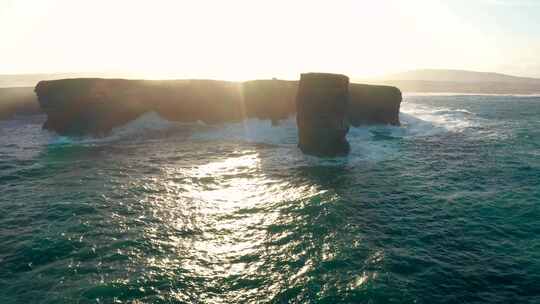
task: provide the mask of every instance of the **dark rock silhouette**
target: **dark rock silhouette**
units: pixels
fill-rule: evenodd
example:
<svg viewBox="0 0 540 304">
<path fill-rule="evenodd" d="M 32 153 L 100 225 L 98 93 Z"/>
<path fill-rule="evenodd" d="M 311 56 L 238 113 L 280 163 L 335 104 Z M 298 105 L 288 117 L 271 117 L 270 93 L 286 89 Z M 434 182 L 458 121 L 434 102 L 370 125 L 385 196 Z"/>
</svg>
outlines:
<svg viewBox="0 0 540 304">
<path fill-rule="evenodd" d="M 294 81 L 287 81 L 272 79 L 274 80 L 260 80 L 248 81 L 243 83 L 243 95 L 246 112 L 249 117 L 256 117 L 260 119 L 270 119 L 275 123 L 279 120 L 285 119 L 296 112 L 296 106 L 295 102 L 298 86 L 298 82 Z"/>
<path fill-rule="evenodd" d="M 348 153 L 350 149 L 349 144 L 346 139 L 346 135 L 349 129 L 347 118 L 346 119 L 349 99 L 349 78 L 345 75 L 317 73 L 301 74 L 297 97 L 297 122 L 299 138 L 299 147 L 304 153 L 322 156 L 330 156 L 343 155 Z"/>
<path fill-rule="evenodd" d="M 401 92 L 397 87 L 357 84 L 350 85 L 350 96 L 348 114 L 348 118 L 351 125 L 356 127 L 361 125 L 370 124 L 384 124 L 399 125 L 399 111 L 402 98 Z"/>
<path fill-rule="evenodd" d="M 274 124 L 296 113 L 296 97 L 298 89 L 298 81 L 270 80 L 256 80 L 244 82 L 234 82 L 210 80 L 175 80 L 159 81 L 91 78 L 80 78 L 46 81 L 39 82 L 35 89 L 41 107 L 48 116 L 44 128 L 65 135 L 88 135 L 101 136 L 147 112 L 154 111 L 168 120 L 187 122 L 202 121 L 209 124 L 238 121 L 248 118 L 270 119 Z M 391 87 L 382 87 L 354 84 L 350 84 L 351 95 L 348 116 L 355 126 L 364 123 L 399 124 L 398 114 L 401 95 L 398 89 Z"/>
</svg>

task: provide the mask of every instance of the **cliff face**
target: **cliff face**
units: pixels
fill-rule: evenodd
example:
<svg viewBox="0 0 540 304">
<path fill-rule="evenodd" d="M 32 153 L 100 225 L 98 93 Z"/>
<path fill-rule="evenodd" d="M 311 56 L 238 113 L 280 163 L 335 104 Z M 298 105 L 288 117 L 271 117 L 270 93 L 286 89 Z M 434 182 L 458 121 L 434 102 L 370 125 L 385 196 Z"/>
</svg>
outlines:
<svg viewBox="0 0 540 304">
<path fill-rule="evenodd" d="M 272 80 L 255 80 L 242 83 L 243 95 L 243 102 L 249 117 L 256 117 L 260 119 L 269 119 L 274 121 L 285 119 L 296 112 L 296 98 L 298 87 L 298 82 L 294 81 Z"/>
<path fill-rule="evenodd" d="M 100 135 L 108 133 L 112 128 L 126 123 L 149 111 L 156 111 L 165 118 L 173 120 L 190 121 L 202 120 L 209 123 L 221 120 L 235 120 L 241 116 L 238 107 L 234 106 L 240 95 L 240 89 L 237 84 L 225 82 L 195 81 L 152 81 L 101 79 L 68 79 L 53 81 L 43 81 L 38 84 L 35 89 L 40 104 L 49 117 L 43 128 L 62 134 L 73 135 L 80 135 L 87 134 Z"/>
<path fill-rule="evenodd" d="M 209 124 L 236 121 L 246 118 L 270 119 L 274 122 L 288 117 L 296 113 L 296 97 L 298 89 L 298 81 L 268 80 L 258 80 L 243 82 L 234 82 L 207 80 L 180 80 L 158 81 L 87 78 L 40 81 L 35 89 L 41 107 L 48 116 L 44 128 L 65 135 L 105 135 L 113 128 L 124 124 L 149 111 L 154 111 L 169 120 L 187 122 L 202 121 Z M 357 124 L 366 123 L 383 123 L 400 124 L 397 115 L 401 98 L 399 93 L 399 100 L 385 100 L 390 96 L 395 99 L 397 94 L 389 94 L 385 91 L 400 92 L 395 88 L 351 84 L 350 88 L 351 96 L 350 100 L 349 119 Z"/>
<path fill-rule="evenodd" d="M 368 85 L 362 84 L 352 84 L 350 87 L 350 97 L 348 113 L 349 122 L 354 126 L 358 126 L 368 124 L 384 124 L 399 125 L 399 111 L 402 98 L 401 92 L 398 88 L 389 86 Z"/>
</svg>

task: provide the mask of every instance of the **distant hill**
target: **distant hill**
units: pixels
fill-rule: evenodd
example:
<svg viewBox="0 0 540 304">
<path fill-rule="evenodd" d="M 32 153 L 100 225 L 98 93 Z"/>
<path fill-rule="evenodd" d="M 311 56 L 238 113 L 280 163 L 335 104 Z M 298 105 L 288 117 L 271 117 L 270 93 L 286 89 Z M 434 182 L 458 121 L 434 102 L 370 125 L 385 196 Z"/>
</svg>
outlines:
<svg viewBox="0 0 540 304">
<path fill-rule="evenodd" d="M 407 80 L 430 81 L 462 82 L 470 83 L 471 82 L 508 82 L 531 83 L 540 83 L 540 79 L 532 78 L 520 77 L 497 73 L 468 71 L 462 70 L 448 70 L 426 69 L 421 70 L 416 70 L 393 74 L 388 75 L 383 77 L 383 79 L 390 80 Z"/>
<path fill-rule="evenodd" d="M 426 69 L 424 70 L 416 70 L 393 74 L 378 78 L 360 80 L 369 83 L 377 83 L 391 85 L 399 87 L 404 92 L 429 92 L 438 93 L 442 92 L 461 93 L 502 94 L 536 94 L 540 93 L 540 79 L 534 78 L 512 76 L 503 74 L 457 70 L 446 70 Z"/>
</svg>

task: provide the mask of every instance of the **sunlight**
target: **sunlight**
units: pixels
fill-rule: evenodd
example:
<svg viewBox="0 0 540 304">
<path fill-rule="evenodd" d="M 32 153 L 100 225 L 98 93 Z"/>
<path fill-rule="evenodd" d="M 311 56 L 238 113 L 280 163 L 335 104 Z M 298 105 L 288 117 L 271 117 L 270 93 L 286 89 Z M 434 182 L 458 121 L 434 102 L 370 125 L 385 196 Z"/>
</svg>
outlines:
<svg viewBox="0 0 540 304">
<path fill-rule="evenodd" d="M 260 155 L 255 151 L 245 150 L 236 156 L 228 157 L 186 170 L 174 170 L 193 177 L 199 182 L 194 182 L 189 185 L 182 185 L 187 192 L 185 197 L 195 201 L 198 206 L 200 215 L 208 225 L 208 231 L 190 243 L 189 250 L 195 253 L 203 253 L 204 259 L 213 265 L 209 268 L 201 265 L 200 261 L 194 260 L 185 262 L 182 267 L 191 271 L 208 276 L 231 276 L 256 272 L 261 263 L 240 261 L 239 257 L 254 254 L 259 250 L 261 245 L 266 241 L 267 227 L 276 222 L 280 215 L 281 211 L 278 204 L 282 202 L 302 200 L 325 192 L 310 184 L 302 185 L 291 185 L 288 181 L 272 178 L 265 173 Z M 186 246 L 179 239 L 177 246 Z M 252 212 L 242 212 L 249 209 Z"/>
<path fill-rule="evenodd" d="M 413 0 L 409 1 L 339 1 L 331 4 L 325 1 L 208 1 L 111 1 L 98 0 L 90 2 L 59 0 L 38 3 L 23 0 L 12 3 L 0 24 L 0 35 L 14 41 L 1 45 L 0 50 L 9 61 L 2 64 L 4 72 L 100 72 L 129 74 L 151 79 L 198 78 L 234 80 L 269 78 L 297 79 L 300 72 L 321 71 L 341 73 L 356 77 L 370 77 L 397 71 L 426 67 L 485 67 L 501 61 L 506 50 L 492 46 L 497 40 L 456 17 L 442 1 Z"/>
<path fill-rule="evenodd" d="M 297 185 L 293 187 L 282 181 L 270 178 L 265 174 L 261 167 L 261 160 L 258 154 L 251 151 L 243 151 L 244 155 L 229 158 L 219 161 L 206 164 L 189 170 L 185 173 L 198 178 L 209 183 L 202 188 L 196 185 L 189 188 L 190 192 L 190 197 L 194 197 L 208 203 L 213 212 L 229 212 L 241 208 L 252 207 L 261 202 L 265 202 L 266 204 L 288 200 L 297 200 L 325 192 L 310 185 Z"/>
<path fill-rule="evenodd" d="M 242 205 L 249 203 L 249 199 L 257 192 L 257 188 L 262 178 L 236 178 L 227 181 L 227 185 L 214 190 L 210 187 L 210 189 L 206 191 L 198 193 L 199 198 L 209 202 L 213 202 L 223 211 L 239 207 Z M 257 171 L 260 160 L 257 154 L 249 154 L 239 157 L 225 159 L 227 160 L 207 164 L 196 168 L 191 174 L 201 177 L 213 177 L 220 184 L 222 176 L 236 175 L 243 173 L 253 173 Z"/>
</svg>

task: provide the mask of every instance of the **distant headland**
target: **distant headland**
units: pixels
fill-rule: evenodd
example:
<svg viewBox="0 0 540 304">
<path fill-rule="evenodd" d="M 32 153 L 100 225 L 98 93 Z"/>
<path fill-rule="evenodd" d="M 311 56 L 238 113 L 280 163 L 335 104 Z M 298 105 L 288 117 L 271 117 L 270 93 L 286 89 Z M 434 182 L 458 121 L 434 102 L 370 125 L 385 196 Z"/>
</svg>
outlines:
<svg viewBox="0 0 540 304">
<path fill-rule="evenodd" d="M 389 85 L 398 87 L 405 93 L 457 93 L 480 94 L 540 94 L 540 78 L 520 77 L 497 73 L 479 72 L 459 70 L 424 69 L 422 70 L 414 70 L 400 73 L 392 74 L 373 79 L 356 79 L 356 81 L 361 81 L 367 83 L 375 83 Z"/>
</svg>

